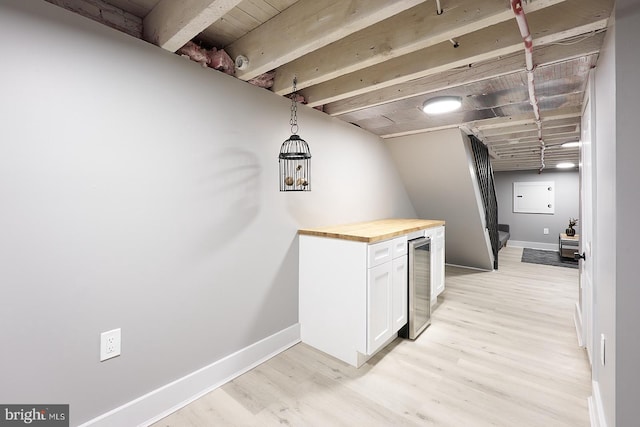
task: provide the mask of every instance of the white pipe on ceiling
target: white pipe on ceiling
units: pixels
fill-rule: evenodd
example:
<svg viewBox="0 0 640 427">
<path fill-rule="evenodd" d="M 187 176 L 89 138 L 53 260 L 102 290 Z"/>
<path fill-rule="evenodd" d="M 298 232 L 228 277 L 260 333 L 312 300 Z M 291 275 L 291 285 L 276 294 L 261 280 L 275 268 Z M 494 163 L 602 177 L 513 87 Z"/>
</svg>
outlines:
<svg viewBox="0 0 640 427">
<path fill-rule="evenodd" d="M 530 102 L 532 106 L 538 130 L 538 138 L 540 143 L 541 153 L 541 162 L 540 173 L 545 168 L 544 159 L 544 154 L 546 147 L 542 135 L 542 124 L 538 100 L 535 92 L 534 71 L 535 67 L 533 63 L 533 40 L 522 4 L 521 0 L 511 0 L 511 7 L 513 11 L 521 34 L 523 38 L 525 49 L 525 56 L 529 96 Z"/>
<path fill-rule="evenodd" d="M 437 14 L 437 15 L 441 15 L 443 12 L 441 5 L 440 0 L 436 0 Z"/>
</svg>

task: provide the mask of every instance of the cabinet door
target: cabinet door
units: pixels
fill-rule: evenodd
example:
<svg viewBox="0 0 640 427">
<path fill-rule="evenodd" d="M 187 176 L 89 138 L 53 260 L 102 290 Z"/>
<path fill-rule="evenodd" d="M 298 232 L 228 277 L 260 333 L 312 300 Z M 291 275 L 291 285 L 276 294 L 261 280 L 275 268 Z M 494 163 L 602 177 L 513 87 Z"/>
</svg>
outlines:
<svg viewBox="0 0 640 427">
<path fill-rule="evenodd" d="M 368 268 L 367 287 L 367 352 L 370 356 L 377 350 L 393 335 L 392 324 L 392 262 L 388 262 L 369 269 Z"/>
<path fill-rule="evenodd" d="M 393 259 L 392 266 L 393 271 L 392 273 L 393 289 L 392 304 L 393 308 L 392 312 L 393 320 L 393 332 L 395 333 L 407 323 L 408 297 L 408 262 L 407 255 L 406 255 Z"/>
</svg>

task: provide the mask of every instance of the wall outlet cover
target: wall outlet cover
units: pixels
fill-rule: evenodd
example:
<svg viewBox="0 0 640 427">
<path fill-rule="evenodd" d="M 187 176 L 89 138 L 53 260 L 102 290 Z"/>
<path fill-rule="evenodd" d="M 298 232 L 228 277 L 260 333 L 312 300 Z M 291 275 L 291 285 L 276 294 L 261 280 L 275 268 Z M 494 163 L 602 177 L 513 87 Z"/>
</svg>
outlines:
<svg viewBox="0 0 640 427">
<path fill-rule="evenodd" d="M 546 235 L 550 234 L 549 233 L 549 228 L 544 228 L 543 230 L 543 234 Z"/>
<path fill-rule="evenodd" d="M 100 362 L 104 361 L 120 355 L 121 353 L 121 329 L 115 329 L 101 333 L 100 338 Z"/>
</svg>

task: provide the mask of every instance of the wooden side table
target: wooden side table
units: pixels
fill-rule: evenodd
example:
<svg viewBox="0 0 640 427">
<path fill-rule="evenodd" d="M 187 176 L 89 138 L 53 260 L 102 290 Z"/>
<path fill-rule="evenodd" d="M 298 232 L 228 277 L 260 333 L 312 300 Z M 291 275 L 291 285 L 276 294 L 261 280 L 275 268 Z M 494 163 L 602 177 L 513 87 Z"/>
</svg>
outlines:
<svg viewBox="0 0 640 427">
<path fill-rule="evenodd" d="M 572 236 L 567 236 L 566 233 L 559 233 L 559 251 L 561 257 L 574 259 L 574 253 L 579 251 L 580 234 Z"/>
</svg>

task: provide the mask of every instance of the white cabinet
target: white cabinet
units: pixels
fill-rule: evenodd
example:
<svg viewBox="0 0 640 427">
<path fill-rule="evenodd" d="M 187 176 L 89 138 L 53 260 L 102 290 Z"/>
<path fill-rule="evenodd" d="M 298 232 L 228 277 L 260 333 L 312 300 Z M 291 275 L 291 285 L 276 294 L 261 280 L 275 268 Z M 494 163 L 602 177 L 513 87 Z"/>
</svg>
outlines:
<svg viewBox="0 0 640 427">
<path fill-rule="evenodd" d="M 437 301 L 437 296 L 443 292 L 445 288 L 445 226 L 439 226 L 425 230 L 425 236 L 431 238 L 431 304 L 435 305 Z"/>
<path fill-rule="evenodd" d="M 407 322 L 407 282 L 408 278 L 407 241 L 406 235 L 394 239 L 374 244 L 368 246 L 370 266 L 373 261 L 374 267 L 368 269 L 367 284 L 367 354 L 372 355 L 389 341 Z"/>
<path fill-rule="evenodd" d="M 368 269 L 367 286 L 367 354 L 372 354 L 385 344 L 393 334 L 392 301 L 393 296 L 392 263 L 390 259 L 390 261 Z"/>
<path fill-rule="evenodd" d="M 432 240 L 432 252 L 433 278 L 432 287 L 433 293 L 432 298 L 432 302 L 436 302 L 436 297 L 444 291 L 445 287 L 445 226 L 441 226 L 434 229 L 434 237 Z"/>
<path fill-rule="evenodd" d="M 393 294 L 392 301 L 392 308 L 393 330 L 397 331 L 407 323 L 408 299 L 407 285 L 408 273 L 408 260 L 405 249 L 405 254 L 393 259 L 392 264 L 392 283 L 393 281 L 392 290 Z"/>
<path fill-rule="evenodd" d="M 407 322 L 407 235 L 372 244 L 355 241 L 314 236 L 300 235 L 300 260 L 299 315 L 302 341 L 354 366 L 359 366 L 396 337 L 399 329 Z"/>
</svg>

